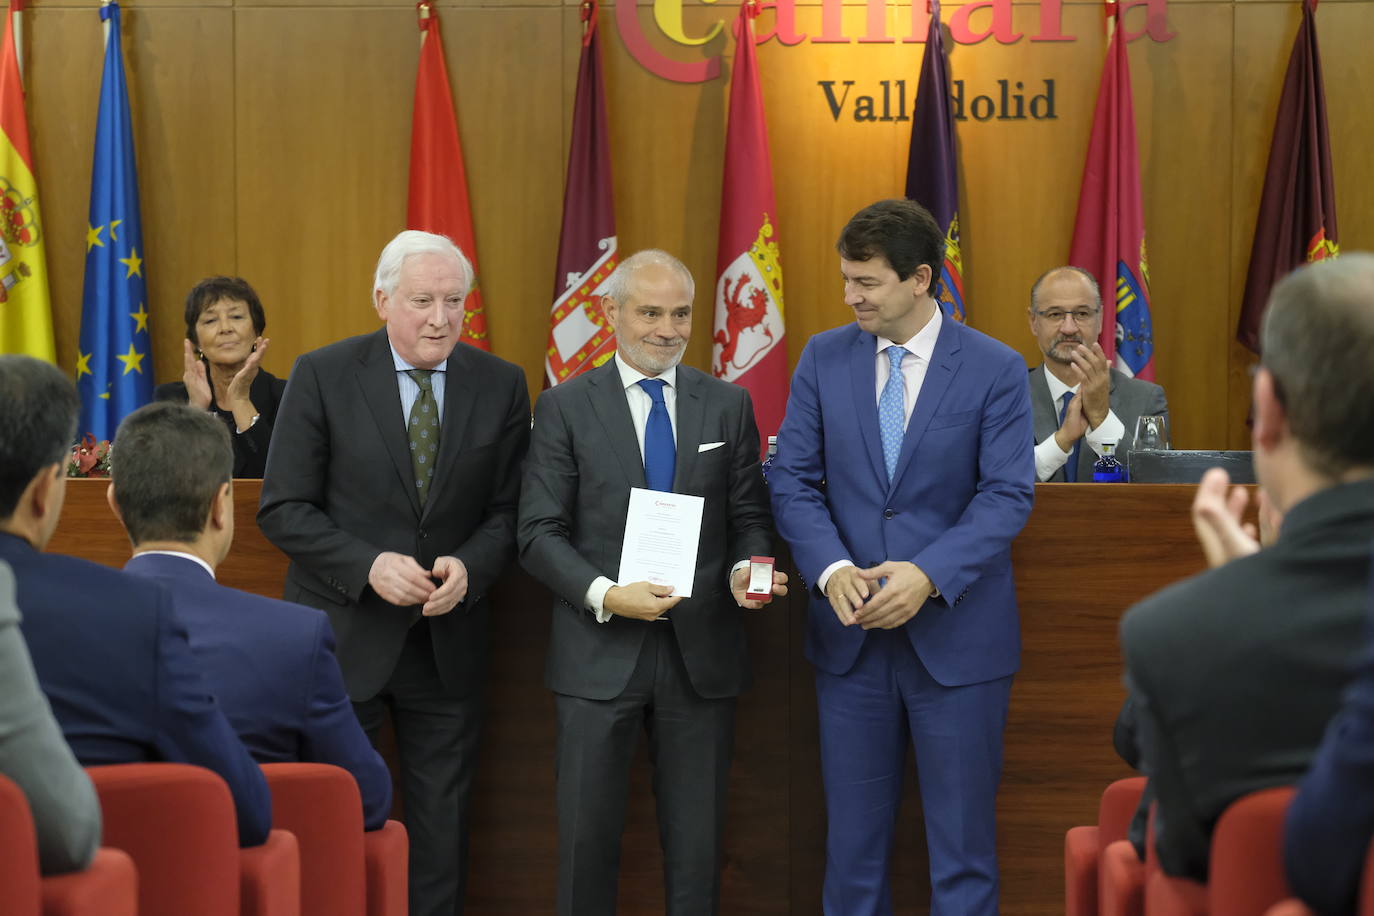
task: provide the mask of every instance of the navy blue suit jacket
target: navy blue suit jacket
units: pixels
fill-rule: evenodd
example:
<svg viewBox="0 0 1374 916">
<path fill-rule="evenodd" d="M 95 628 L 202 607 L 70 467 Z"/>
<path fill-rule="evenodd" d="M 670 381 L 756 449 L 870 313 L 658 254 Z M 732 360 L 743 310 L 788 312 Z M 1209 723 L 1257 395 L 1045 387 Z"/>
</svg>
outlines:
<svg viewBox="0 0 1374 916">
<path fill-rule="evenodd" d="M 225 780 L 234 799 L 241 845 L 258 845 L 267 838 L 271 822 L 270 794 L 260 769 L 235 734 L 204 679 L 188 644 L 186 628 L 173 609 L 171 595 L 155 583 L 76 558 L 37 552 L 23 539 L 0 532 L 0 557 L 11 565 L 17 584 L 16 598 L 24 613 L 22 628 L 41 686 L 76 757 L 84 766 L 152 761 L 186 763 L 211 769 Z"/>
<path fill-rule="evenodd" d="M 964 325 L 944 318 L 904 439 L 893 481 L 887 479 L 877 415 L 875 337 L 852 324 L 818 334 L 807 343 L 794 375 L 777 452 L 768 480 L 776 522 L 811 593 L 806 655 L 821 670 L 842 676 L 853 667 L 867 634 L 858 626 L 844 627 L 815 583 L 831 563 L 846 558 L 863 568 L 891 560 L 910 560 L 926 573 L 939 591 L 904 627 L 917 654 L 934 679 L 947 687 L 978 683 L 1013 674 L 1019 665 L 1020 639 L 1009 547 L 1032 507 L 1034 476 L 1032 421 L 1024 360 L 1010 348 Z"/>
<path fill-rule="evenodd" d="M 1332 721 L 1288 811 L 1284 849 L 1289 882 L 1299 897 L 1321 914 L 1353 913 L 1366 852 L 1374 835 L 1374 617 L 1372 613 L 1369 642 L 1358 663 L 1355 679 L 1346 691 L 1340 711 Z"/>
<path fill-rule="evenodd" d="M 187 627 L 191 648 L 208 684 L 244 745 L 258 762 L 316 762 L 340 766 L 353 774 L 361 791 L 366 829 L 383 826 L 391 806 L 391 778 L 383 760 L 369 742 L 352 709 L 334 651 L 333 633 L 325 612 L 219 585 L 203 566 L 185 558 L 163 554 L 146 554 L 133 557 L 125 566 L 127 572 L 157 580 L 171 593 L 177 614 Z"/>
</svg>

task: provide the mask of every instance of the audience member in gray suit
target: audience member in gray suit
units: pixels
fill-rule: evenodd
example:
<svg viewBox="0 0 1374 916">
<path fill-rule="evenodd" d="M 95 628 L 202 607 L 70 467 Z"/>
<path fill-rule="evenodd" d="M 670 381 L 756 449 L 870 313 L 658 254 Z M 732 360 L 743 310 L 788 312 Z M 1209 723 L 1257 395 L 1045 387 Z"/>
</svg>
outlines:
<svg viewBox="0 0 1374 916">
<path fill-rule="evenodd" d="M 1116 443 L 1116 453 L 1122 457 L 1130 449 L 1138 417 L 1167 413 L 1166 393 L 1158 384 L 1133 378 L 1109 366 L 1098 340 L 1102 325 L 1102 303 L 1098 286 L 1091 274 L 1077 267 L 1057 267 L 1043 274 L 1032 287 L 1029 313 L 1030 327 L 1044 355 L 1044 363 L 1028 372 L 1033 414 L 1036 470 L 1038 481 L 1091 482 L 1093 465 L 1106 443 Z"/>
<path fill-rule="evenodd" d="M 539 396 L 522 490 L 517 537 L 523 566 L 555 592 L 546 681 L 555 694 L 557 722 L 556 767 L 559 849 L 557 912 L 561 916 L 610 916 L 616 912 L 618 866 L 631 760 L 641 726 L 647 730 L 659 818 L 669 916 L 708 916 L 718 911 L 720 857 L 735 700 L 750 682 L 742 609 L 763 606 L 744 597 L 749 556 L 772 552 L 771 512 L 760 469 L 758 432 L 747 390 L 678 364 L 690 335 L 694 283 L 682 262 L 661 251 L 644 251 L 625 259 L 608 283 L 603 309 L 618 339 L 615 359 Z M 643 581 L 616 584 L 631 488 L 647 488 L 703 497 L 704 504 L 691 598 L 670 597 L 673 589 Z M 785 574 L 774 573 L 774 594 L 786 594 Z"/>
<path fill-rule="evenodd" d="M 0 772 L 15 782 L 26 796 L 36 826 L 41 871 L 46 874 L 79 870 L 90 863 L 101 838 L 101 812 L 93 786 L 66 742 L 40 687 L 19 628 L 20 617 L 15 600 L 15 582 L 9 565 L 0 560 Z"/>
</svg>

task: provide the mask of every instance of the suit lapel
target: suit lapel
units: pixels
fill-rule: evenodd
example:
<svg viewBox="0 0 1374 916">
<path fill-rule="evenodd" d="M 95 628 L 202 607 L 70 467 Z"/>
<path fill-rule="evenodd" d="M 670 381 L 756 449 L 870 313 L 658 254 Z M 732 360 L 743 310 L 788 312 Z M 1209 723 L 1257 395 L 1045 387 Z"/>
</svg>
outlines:
<svg viewBox="0 0 1374 916">
<path fill-rule="evenodd" d="M 360 358 L 356 378 L 382 443 L 393 463 L 401 488 L 405 492 L 418 520 L 421 513 L 409 451 L 405 427 L 406 421 L 401 415 L 401 403 L 394 362 L 384 328 L 375 333 Z"/>
<path fill-rule="evenodd" d="M 850 376 L 854 407 L 865 449 L 878 480 L 887 484 L 887 476 L 877 415 L 876 374 L 876 338 L 871 334 L 860 332 L 850 352 Z"/>
<path fill-rule="evenodd" d="M 474 368 L 465 344 L 459 343 L 450 354 L 445 372 L 444 405 L 439 450 L 427 500 L 422 513 L 422 521 L 431 507 L 438 504 L 440 495 L 453 476 L 450 472 L 454 465 L 474 409 L 477 394 Z"/>
<path fill-rule="evenodd" d="M 609 360 L 602 367 L 589 373 L 588 397 L 594 414 L 603 428 L 608 443 L 631 487 L 646 488 L 644 469 L 637 436 L 615 360 Z"/>
<path fill-rule="evenodd" d="M 701 443 L 704 418 L 704 400 L 702 396 L 702 379 L 691 370 L 679 365 L 677 370 L 676 417 L 676 454 L 674 492 L 688 493 L 698 456 L 698 447 Z"/>
<path fill-rule="evenodd" d="M 1049 387 L 1045 377 L 1045 369 L 1043 364 L 1030 370 L 1028 377 L 1029 392 L 1032 404 L 1034 433 L 1037 444 L 1055 432 L 1059 427 L 1058 409 L 1051 397 Z"/>
<path fill-rule="evenodd" d="M 899 484 L 916 448 L 962 361 L 957 355 L 960 348 L 958 337 L 962 327 L 952 319 L 944 318 L 911 417 L 908 422 L 892 485 L 894 489 Z"/>
</svg>

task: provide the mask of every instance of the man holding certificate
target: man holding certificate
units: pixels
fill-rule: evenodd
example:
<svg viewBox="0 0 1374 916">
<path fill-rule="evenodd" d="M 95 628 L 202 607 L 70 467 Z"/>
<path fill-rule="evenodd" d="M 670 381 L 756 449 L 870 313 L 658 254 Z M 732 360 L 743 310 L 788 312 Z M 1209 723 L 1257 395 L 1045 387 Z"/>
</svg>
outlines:
<svg viewBox="0 0 1374 916">
<path fill-rule="evenodd" d="M 694 281 L 682 262 L 662 251 L 646 250 L 625 259 L 608 280 L 602 305 L 618 342 L 614 359 L 539 396 L 519 511 L 518 542 L 522 564 L 556 593 L 545 682 L 557 695 L 558 914 L 613 914 L 630 764 L 642 721 L 649 736 L 665 863 L 666 911 L 671 916 L 717 913 L 721 847 L 736 696 L 749 685 L 749 662 L 740 609 L 761 607 L 749 560 L 771 553 L 771 517 L 759 465 L 759 437 L 747 391 L 679 364 L 690 334 Z M 786 594 L 786 575 L 772 572 L 772 594 Z"/>
</svg>

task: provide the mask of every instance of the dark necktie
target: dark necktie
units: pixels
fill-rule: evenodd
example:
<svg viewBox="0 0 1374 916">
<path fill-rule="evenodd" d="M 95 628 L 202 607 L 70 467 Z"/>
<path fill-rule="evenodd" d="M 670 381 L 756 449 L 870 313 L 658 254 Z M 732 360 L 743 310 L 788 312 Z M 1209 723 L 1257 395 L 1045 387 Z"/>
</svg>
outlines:
<svg viewBox="0 0 1374 916">
<path fill-rule="evenodd" d="M 424 506 L 433 476 L 440 435 L 440 418 L 432 387 L 433 370 L 412 369 L 405 372 L 418 385 L 420 390 L 411 409 L 407 427 L 407 434 L 420 506 Z"/>
<path fill-rule="evenodd" d="M 645 476 L 648 488 L 671 493 L 675 472 L 675 443 L 670 419 L 667 411 L 664 394 L 665 381 L 661 379 L 642 379 L 638 383 L 651 398 L 652 404 L 644 429 L 644 454 Z"/>
<path fill-rule="evenodd" d="M 1075 442 L 1064 468 L 1066 482 L 1077 482 L 1078 476 L 1078 465 L 1081 451 L 1082 437 Z M 1062 428 L 1067 413 L 1068 407 L 1074 396 L 1074 392 L 1066 391 L 1062 396 L 1062 405 L 1059 414 L 1059 423 Z"/>
</svg>

